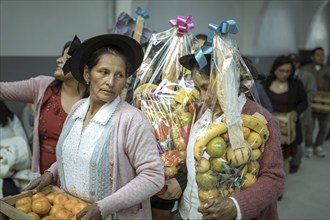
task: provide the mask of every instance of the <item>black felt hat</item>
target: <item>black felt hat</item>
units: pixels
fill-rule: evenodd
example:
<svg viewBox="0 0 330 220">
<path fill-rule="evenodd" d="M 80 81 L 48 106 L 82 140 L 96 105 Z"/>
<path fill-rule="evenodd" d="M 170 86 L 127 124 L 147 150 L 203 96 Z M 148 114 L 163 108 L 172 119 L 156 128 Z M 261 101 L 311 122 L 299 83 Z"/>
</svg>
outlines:
<svg viewBox="0 0 330 220">
<path fill-rule="evenodd" d="M 130 37 L 122 35 L 116 34 L 105 34 L 103 35 L 96 36 L 85 41 L 75 50 L 70 59 L 70 69 L 72 74 L 76 79 L 78 81 L 82 83 L 86 83 L 83 76 L 84 68 L 88 61 L 91 55 L 97 50 L 104 47 L 113 47 L 124 55 L 127 59 L 131 66 L 131 68 L 127 74 L 127 78 L 134 73 L 138 69 L 142 62 L 144 54 L 141 45 L 137 41 Z"/>
<path fill-rule="evenodd" d="M 180 64 L 184 67 L 189 70 L 192 70 L 195 65 L 198 65 L 195 56 L 195 54 L 190 54 L 188 55 L 182 56 L 179 60 Z M 258 71 L 254 66 L 250 60 L 246 57 L 242 57 L 254 80 L 256 80 L 262 78 L 262 77 L 258 72 Z M 207 61 L 207 65 L 210 65 L 211 58 L 211 54 L 206 54 L 204 55 Z"/>
</svg>

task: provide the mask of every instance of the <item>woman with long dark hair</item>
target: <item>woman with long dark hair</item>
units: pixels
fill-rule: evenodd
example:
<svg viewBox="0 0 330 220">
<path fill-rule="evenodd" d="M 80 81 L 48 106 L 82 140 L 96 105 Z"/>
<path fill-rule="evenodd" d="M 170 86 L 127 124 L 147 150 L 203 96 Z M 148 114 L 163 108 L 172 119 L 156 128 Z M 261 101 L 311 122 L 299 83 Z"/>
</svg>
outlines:
<svg viewBox="0 0 330 220">
<path fill-rule="evenodd" d="M 302 141 L 302 133 L 301 126 L 299 120 L 300 115 L 305 111 L 308 105 L 306 93 L 302 81 L 294 77 L 295 70 L 294 65 L 291 59 L 287 56 L 278 56 L 274 61 L 270 71 L 270 74 L 267 78 L 263 83 L 263 84 L 273 106 L 274 112 L 283 113 L 287 113 L 291 112 L 292 119 L 295 123 L 295 131 L 296 135 L 295 139 L 292 143 L 288 144 L 282 144 L 283 157 L 284 161 L 284 169 L 287 174 L 290 169 L 290 160 L 297 152 L 297 147 Z"/>
<path fill-rule="evenodd" d="M 65 64 L 70 57 L 68 53 L 70 45 L 75 45 L 80 43 L 79 38 L 74 38 L 73 43 L 70 41 L 65 44 L 61 56 L 56 60 L 57 66 L 54 73 L 54 77 L 41 75 L 27 80 L 12 82 L 0 82 L 1 91 L 0 92 L 0 100 L 21 102 L 28 103 L 33 103 L 35 108 L 34 129 L 32 155 L 32 171 L 35 173 L 43 173 L 56 159 L 55 148 L 65 120 L 73 105 L 84 96 L 86 86 L 79 82 L 74 78 Z M 69 72 L 68 74 L 64 74 L 64 72 Z"/>
</svg>

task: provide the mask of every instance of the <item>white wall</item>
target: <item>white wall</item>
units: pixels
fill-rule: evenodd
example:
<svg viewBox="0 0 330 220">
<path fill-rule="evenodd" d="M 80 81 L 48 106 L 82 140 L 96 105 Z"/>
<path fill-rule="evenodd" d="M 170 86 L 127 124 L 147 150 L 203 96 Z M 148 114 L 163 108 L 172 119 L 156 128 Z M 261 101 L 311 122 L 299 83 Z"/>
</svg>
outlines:
<svg viewBox="0 0 330 220">
<path fill-rule="evenodd" d="M 65 1 L 47 0 L 40 1 L 0 0 L 0 56 L 57 56 L 64 42 L 71 39 L 76 34 L 83 40 L 92 36 L 105 33 L 109 33 L 120 11 L 126 8 L 126 12 L 134 17 L 134 9 L 138 6 L 147 8 L 150 14 L 150 19 L 146 20 L 146 26 L 157 31 L 163 31 L 171 27 L 167 21 L 179 15 L 192 15 L 195 26 L 193 33 L 208 33 L 208 23 L 219 23 L 228 19 L 236 19 L 241 31 L 233 38 L 237 40 L 242 53 L 250 55 L 267 56 L 296 51 L 305 48 L 310 38 L 314 39 L 313 34 L 308 31 L 313 30 L 310 26 L 315 15 L 321 5 L 327 3 L 325 10 L 329 12 L 329 0 L 315 0 L 311 1 L 301 0 L 235 0 L 231 1 L 225 0 L 208 0 L 204 1 L 200 0 L 172 0 L 167 1 L 159 0 L 99 0 L 95 1 L 87 0 L 69 0 Z M 326 39 L 329 40 L 329 13 L 323 13 L 323 23 Z M 330 44 L 318 41 L 323 46 L 327 52 Z"/>
</svg>

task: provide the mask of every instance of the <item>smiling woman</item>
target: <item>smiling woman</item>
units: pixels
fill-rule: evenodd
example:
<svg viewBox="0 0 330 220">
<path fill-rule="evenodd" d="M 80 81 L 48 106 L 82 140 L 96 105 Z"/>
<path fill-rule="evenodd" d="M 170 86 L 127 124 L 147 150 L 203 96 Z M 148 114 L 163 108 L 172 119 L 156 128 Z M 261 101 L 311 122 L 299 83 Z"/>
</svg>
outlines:
<svg viewBox="0 0 330 220">
<path fill-rule="evenodd" d="M 70 62 L 70 68 L 74 77 L 80 82 L 88 85 L 90 93 L 89 97 L 78 102 L 70 112 L 57 146 L 57 160 L 44 175 L 32 182 L 28 189 L 35 189 L 39 190 L 59 177 L 61 188 L 73 195 L 92 203 L 77 214 L 77 219 L 105 219 L 109 216 L 120 219 L 151 219 L 151 211 L 149 198 L 161 190 L 164 184 L 164 174 L 156 146 L 156 142 L 151 125 L 142 112 L 119 98 L 122 90 L 125 86 L 126 80 L 141 64 L 143 57 L 143 50 L 139 43 L 130 37 L 121 35 L 109 34 L 94 37 L 84 42 L 72 55 Z"/>
</svg>

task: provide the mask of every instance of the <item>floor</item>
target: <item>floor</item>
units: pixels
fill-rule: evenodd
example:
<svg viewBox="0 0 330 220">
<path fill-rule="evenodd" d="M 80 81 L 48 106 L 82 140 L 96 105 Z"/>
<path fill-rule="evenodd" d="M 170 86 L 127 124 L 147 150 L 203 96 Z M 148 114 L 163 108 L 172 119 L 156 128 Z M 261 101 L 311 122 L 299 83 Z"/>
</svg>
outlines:
<svg viewBox="0 0 330 220">
<path fill-rule="evenodd" d="M 330 204 L 329 205 L 330 195 L 329 187 L 330 185 L 329 177 L 330 171 L 330 150 L 330 141 L 328 140 L 323 146 L 328 155 L 324 158 L 319 158 L 315 157 L 310 159 L 306 158 L 303 158 L 300 168 L 296 174 L 288 174 L 286 180 L 285 192 L 282 200 L 278 202 L 278 208 L 279 218 L 285 220 L 330 220 L 329 210 Z"/>
</svg>

